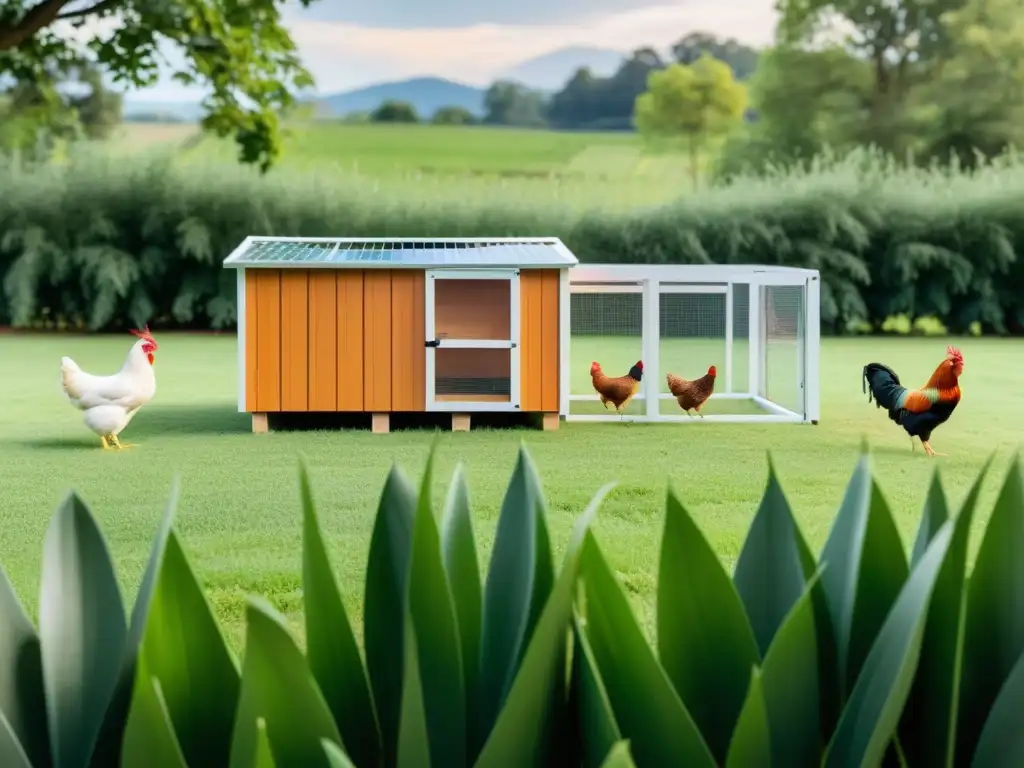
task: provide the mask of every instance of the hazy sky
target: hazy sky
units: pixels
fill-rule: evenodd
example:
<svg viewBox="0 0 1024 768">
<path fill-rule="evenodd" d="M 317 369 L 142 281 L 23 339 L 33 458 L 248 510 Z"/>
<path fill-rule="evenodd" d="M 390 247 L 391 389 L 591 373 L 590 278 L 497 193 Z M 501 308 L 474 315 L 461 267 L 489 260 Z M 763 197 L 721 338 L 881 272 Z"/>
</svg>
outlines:
<svg viewBox="0 0 1024 768">
<path fill-rule="evenodd" d="M 663 50 L 688 32 L 707 31 L 720 36 L 731 36 L 749 44 L 764 45 L 771 40 L 775 24 L 774 0 L 548 0 L 386 0 L 378 5 L 364 0 L 321 0 L 305 11 L 295 5 L 285 9 L 286 22 L 306 64 L 316 78 L 318 92 L 329 93 L 383 81 L 421 75 L 435 75 L 482 86 L 524 60 L 568 46 L 589 46 L 626 51 L 647 44 Z M 171 82 L 132 96 L 137 99 L 190 99 L 197 95 Z"/>
</svg>

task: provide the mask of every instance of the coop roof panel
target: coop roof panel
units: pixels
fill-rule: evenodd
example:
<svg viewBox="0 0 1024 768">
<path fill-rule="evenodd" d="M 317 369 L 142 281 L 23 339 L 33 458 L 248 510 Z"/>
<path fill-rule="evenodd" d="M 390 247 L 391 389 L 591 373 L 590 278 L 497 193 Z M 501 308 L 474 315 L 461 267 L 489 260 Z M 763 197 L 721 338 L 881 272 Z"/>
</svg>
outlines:
<svg viewBox="0 0 1024 768">
<path fill-rule="evenodd" d="M 444 240 L 402 239 L 398 240 L 334 239 L 249 238 L 224 263 L 224 267 L 367 268 L 378 267 L 401 268 L 560 267 L 574 266 L 579 260 L 556 238 L 481 240 Z"/>
</svg>

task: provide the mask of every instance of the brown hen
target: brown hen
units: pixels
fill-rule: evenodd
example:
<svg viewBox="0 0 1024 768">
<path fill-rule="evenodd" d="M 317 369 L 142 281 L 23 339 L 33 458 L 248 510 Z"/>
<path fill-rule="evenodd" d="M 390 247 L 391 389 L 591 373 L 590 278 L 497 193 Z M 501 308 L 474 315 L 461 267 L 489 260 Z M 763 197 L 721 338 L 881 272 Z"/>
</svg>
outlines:
<svg viewBox="0 0 1024 768">
<path fill-rule="evenodd" d="M 643 371 L 643 361 L 638 361 L 630 370 L 626 376 L 612 377 L 605 375 L 599 363 L 593 362 L 590 370 L 593 386 L 600 396 L 600 400 L 606 409 L 609 402 L 613 404 L 617 412 L 622 416 L 622 410 L 639 390 Z"/>
<path fill-rule="evenodd" d="M 687 380 L 669 372 L 666 378 L 670 392 L 676 399 L 680 407 L 692 417 L 691 409 L 703 418 L 700 410 L 713 393 L 717 373 L 715 366 L 710 366 L 706 375 L 694 380 Z"/>
</svg>

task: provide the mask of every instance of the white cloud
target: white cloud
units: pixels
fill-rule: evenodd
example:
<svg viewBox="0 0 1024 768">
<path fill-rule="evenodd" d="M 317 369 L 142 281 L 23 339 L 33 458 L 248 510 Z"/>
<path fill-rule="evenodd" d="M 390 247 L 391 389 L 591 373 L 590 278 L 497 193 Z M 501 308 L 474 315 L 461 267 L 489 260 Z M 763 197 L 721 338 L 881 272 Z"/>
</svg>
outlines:
<svg viewBox="0 0 1024 768">
<path fill-rule="evenodd" d="M 594 46 L 626 51 L 647 45 L 663 50 L 688 33 L 701 30 L 722 37 L 734 37 L 747 44 L 764 45 L 771 42 L 776 20 L 773 0 L 695 0 L 599 17 L 583 25 L 482 25 L 454 28 L 397 29 L 366 27 L 338 22 L 314 21 L 304 17 L 300 10 L 286 9 L 284 17 L 308 69 L 316 76 L 318 92 L 329 93 L 383 81 L 422 75 L 433 75 L 482 86 L 521 61 L 569 46 Z M 196 92 L 170 84 L 135 94 L 136 98 L 159 99 L 194 98 Z"/>
</svg>

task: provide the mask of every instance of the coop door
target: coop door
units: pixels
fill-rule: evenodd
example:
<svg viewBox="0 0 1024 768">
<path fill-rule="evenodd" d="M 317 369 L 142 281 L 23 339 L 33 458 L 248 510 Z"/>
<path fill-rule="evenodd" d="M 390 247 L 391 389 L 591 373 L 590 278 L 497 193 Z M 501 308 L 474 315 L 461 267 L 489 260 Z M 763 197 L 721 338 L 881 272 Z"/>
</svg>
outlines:
<svg viewBox="0 0 1024 768">
<path fill-rule="evenodd" d="M 519 270 L 438 270 L 427 272 L 425 309 L 426 405 L 428 410 L 445 411 L 513 411 L 519 408 Z"/>
</svg>

